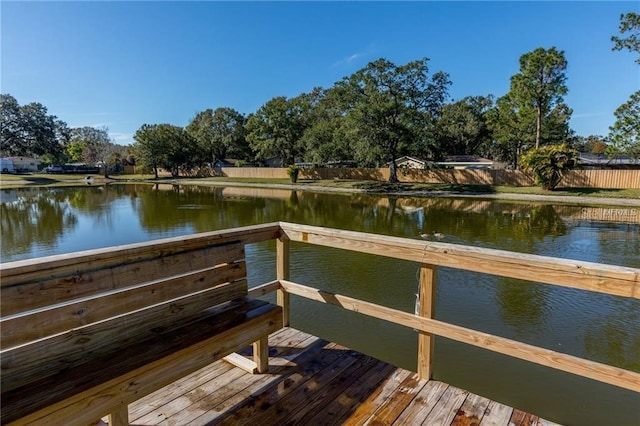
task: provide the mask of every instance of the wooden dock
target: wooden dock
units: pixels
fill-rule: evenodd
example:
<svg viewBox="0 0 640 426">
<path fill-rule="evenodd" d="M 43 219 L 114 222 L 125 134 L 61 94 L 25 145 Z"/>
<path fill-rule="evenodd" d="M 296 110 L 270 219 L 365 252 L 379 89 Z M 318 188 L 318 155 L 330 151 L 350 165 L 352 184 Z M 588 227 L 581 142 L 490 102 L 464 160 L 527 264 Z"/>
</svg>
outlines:
<svg viewBox="0 0 640 426">
<path fill-rule="evenodd" d="M 245 424 L 264 426 L 277 425 L 373 424 L 378 425 L 553 425 L 543 419 L 433 379 L 434 340 L 437 336 L 640 393 L 640 373 L 434 319 L 437 285 L 438 268 L 445 267 L 529 281 L 531 285 L 553 285 L 629 299 L 640 299 L 640 269 L 467 246 L 278 222 L 0 264 L 2 378 L 3 416 L 10 401 L 16 402 L 15 424 L 85 424 L 109 413 L 112 426 L 128 425 Z M 300 244 L 329 247 L 414 262 L 419 266 L 419 312 L 412 313 L 290 281 L 290 264 L 305 254 L 295 248 Z M 410 328 L 418 332 L 417 373 L 404 370 L 289 327 L 291 308 L 299 297 Z M 224 331 L 183 349 L 184 334 L 199 323 L 198 333 L 206 333 L 208 325 L 197 320 L 203 310 L 224 308 L 230 299 L 203 299 L 200 292 L 219 295 L 251 301 L 274 293 L 280 314 L 264 322 L 246 322 L 254 335 Z M 275 279 L 248 289 L 244 275 L 246 259 L 240 258 L 246 244 L 275 240 Z M 88 354 L 112 361 L 111 354 L 120 356 L 119 370 L 107 375 L 107 368 L 90 369 L 82 356 Z M 232 353 L 252 341 L 256 358 L 249 371 L 269 365 L 268 374 L 247 374 L 246 355 Z M 47 398 L 58 388 L 59 400 L 42 400 L 25 387 L 32 385 Z M 141 331 L 145 340 L 134 342 L 131 334 L 116 345 L 113 339 L 132 331 Z M 125 304 L 128 313 L 113 312 L 114 300 Z M 85 388 L 76 387 L 68 373 L 72 368 Z M 184 316 L 180 329 L 162 309 L 168 314 Z M 149 359 L 148 342 L 157 348 L 157 359 Z M 186 286 L 196 292 L 186 296 L 176 293 Z M 227 284 L 232 284 L 242 294 L 226 293 Z M 120 348 L 131 349 L 131 358 L 123 358 Z M 222 319 L 221 328 L 234 323 L 228 319 Z M 181 331 L 168 339 L 161 333 Z M 230 359 L 213 362 L 230 353 Z M 132 351 L 133 343 L 145 343 Z M 25 364 L 24 352 L 32 364 Z M 194 361 L 184 363 L 183 355 Z"/>
<path fill-rule="evenodd" d="M 133 403 L 129 408 L 129 420 L 131 425 L 330 425 L 454 425 L 458 426 L 483 425 L 555 425 L 548 421 L 439 381 L 419 379 L 417 374 L 388 364 L 357 352 L 292 328 L 286 327 L 271 335 L 269 340 L 270 352 L 270 370 L 268 374 L 250 374 L 224 361 L 219 361 Z"/>
</svg>

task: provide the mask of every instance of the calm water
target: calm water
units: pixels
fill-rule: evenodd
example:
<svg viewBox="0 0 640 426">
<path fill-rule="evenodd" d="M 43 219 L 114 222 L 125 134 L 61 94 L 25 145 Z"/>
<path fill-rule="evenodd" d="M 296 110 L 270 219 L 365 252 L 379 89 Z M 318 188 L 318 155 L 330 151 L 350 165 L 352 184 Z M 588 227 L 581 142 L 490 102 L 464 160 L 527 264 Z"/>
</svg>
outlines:
<svg viewBox="0 0 640 426">
<path fill-rule="evenodd" d="M 640 268 L 640 209 L 591 208 L 464 199 L 427 199 L 324 194 L 263 189 L 136 185 L 131 184 L 72 188 L 1 190 L 2 262 L 280 220 L 420 239 L 419 235 L 435 231 L 444 234 L 444 242 L 465 244 L 634 267 Z M 452 323 L 640 372 L 640 305 L 638 301 L 450 269 L 439 268 L 436 317 Z M 640 395 L 439 338 L 436 340 L 435 378 L 565 424 L 640 424 Z M 329 249 L 293 244 L 291 277 L 294 281 L 412 312 L 417 288 L 418 264 Z M 398 365 L 415 370 L 418 337 L 414 331 L 294 297 L 291 325 Z M 250 285 L 257 285 L 275 278 L 273 242 L 248 246 L 247 251 Z"/>
</svg>

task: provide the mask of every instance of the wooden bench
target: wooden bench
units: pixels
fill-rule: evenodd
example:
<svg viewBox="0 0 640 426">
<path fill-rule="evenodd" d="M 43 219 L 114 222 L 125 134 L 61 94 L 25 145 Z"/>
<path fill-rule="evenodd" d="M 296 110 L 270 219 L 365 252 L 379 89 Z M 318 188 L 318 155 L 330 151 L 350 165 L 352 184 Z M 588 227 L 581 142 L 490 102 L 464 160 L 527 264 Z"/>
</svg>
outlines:
<svg viewBox="0 0 640 426">
<path fill-rule="evenodd" d="M 67 255 L 3 264 L 1 271 L 1 365 L 1 420 L 2 424 L 44 424 L 85 425 L 109 414 L 110 424 L 128 424 L 127 404 L 236 351 L 253 343 L 255 371 L 264 372 L 268 366 L 267 336 L 282 327 L 282 309 L 278 306 L 248 297 L 243 240 L 212 233 L 211 237 L 176 238 Z"/>
</svg>

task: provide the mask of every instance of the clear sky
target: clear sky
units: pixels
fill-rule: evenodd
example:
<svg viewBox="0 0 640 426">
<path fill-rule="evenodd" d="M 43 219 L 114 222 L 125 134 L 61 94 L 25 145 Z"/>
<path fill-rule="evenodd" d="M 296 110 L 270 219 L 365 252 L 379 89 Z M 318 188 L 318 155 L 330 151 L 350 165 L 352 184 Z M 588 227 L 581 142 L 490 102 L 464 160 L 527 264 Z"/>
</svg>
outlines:
<svg viewBox="0 0 640 426">
<path fill-rule="evenodd" d="M 620 14 L 640 10 L 639 1 L 612 2 L 256 2 L 0 2 L 1 23 L 1 92 L 13 95 L 21 105 L 38 101 L 71 126 L 107 126 L 116 143 L 132 144 L 132 135 L 143 124 L 167 123 L 185 127 L 196 113 L 207 108 L 232 107 L 247 115 L 275 96 L 296 96 L 317 86 L 327 87 L 381 56 L 399 65 L 423 57 L 430 58 L 430 71 L 448 71 L 453 83 L 449 94 L 454 100 L 469 95 L 505 95 L 512 75 L 518 72 L 518 57 L 538 47 L 555 47 L 566 52 L 569 94 L 564 99 L 574 111 L 570 126 L 580 135 L 605 134 L 614 121 L 613 111 L 640 88 L 640 66 L 634 63 L 635 55 L 627 52 L 612 52 L 610 37 L 617 34 Z"/>
</svg>

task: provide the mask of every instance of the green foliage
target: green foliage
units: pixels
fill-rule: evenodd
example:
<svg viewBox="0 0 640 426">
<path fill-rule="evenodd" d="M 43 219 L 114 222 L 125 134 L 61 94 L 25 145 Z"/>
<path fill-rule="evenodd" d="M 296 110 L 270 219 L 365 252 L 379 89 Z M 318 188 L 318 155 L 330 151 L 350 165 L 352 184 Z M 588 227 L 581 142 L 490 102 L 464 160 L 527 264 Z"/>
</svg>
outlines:
<svg viewBox="0 0 640 426">
<path fill-rule="evenodd" d="M 441 115 L 436 123 L 437 145 L 442 156 L 449 155 L 485 155 L 484 149 L 491 141 L 491 134 L 487 122 L 487 112 L 493 105 L 493 100 L 491 96 L 469 96 L 459 101 L 444 105 Z"/>
<path fill-rule="evenodd" d="M 451 83 L 446 73 L 438 72 L 429 78 L 426 58 L 398 66 L 382 57 L 336 84 L 337 90 L 341 90 L 349 108 L 346 112 L 345 118 L 349 136 L 353 141 L 355 149 L 355 159 L 364 165 L 370 165 L 390 162 L 390 182 L 398 182 L 396 160 L 399 156 L 410 153 L 432 154 L 434 150 L 430 138 L 430 129 L 441 111 L 448 94 L 448 88 Z"/>
<path fill-rule="evenodd" d="M 257 158 L 264 159 L 274 156 L 280 157 L 284 167 L 293 164 L 303 151 L 300 141 L 308 124 L 309 118 L 310 104 L 306 95 L 301 95 L 295 98 L 276 97 L 261 106 L 255 114 L 249 116 L 246 126 L 248 132 L 247 137 L 251 148 L 256 154 Z"/>
<path fill-rule="evenodd" d="M 565 173 L 576 166 L 578 157 L 578 152 L 564 144 L 559 145 L 548 145 L 532 149 L 522 156 L 521 163 L 525 169 L 533 171 L 536 181 L 544 190 L 552 190 L 557 187 Z"/>
<path fill-rule="evenodd" d="M 626 37 L 622 37 L 612 36 L 611 39 L 614 44 L 613 51 L 626 49 L 632 52 L 640 53 L 640 14 L 632 12 L 626 14 L 622 14 L 620 17 L 619 33 L 624 35 L 626 33 Z M 635 61 L 640 65 L 640 55 Z"/>
<path fill-rule="evenodd" d="M 289 165 L 287 169 L 287 174 L 292 182 L 295 183 L 297 182 L 300 170 L 299 166 L 293 165 Z"/>
<path fill-rule="evenodd" d="M 245 119 L 243 115 L 234 109 L 221 107 L 214 110 L 208 109 L 198 113 L 185 129 L 196 142 L 194 157 L 200 163 L 215 163 L 217 159 L 222 160 L 228 157 L 246 159 L 250 158 L 250 151 L 246 140 Z"/>
<path fill-rule="evenodd" d="M 610 129 L 609 139 L 611 143 L 606 152 L 609 157 L 614 157 L 617 155 L 627 155 L 635 159 L 640 159 L 640 90 L 631 95 L 629 101 L 619 107 L 615 112 L 616 121 Z"/>
<path fill-rule="evenodd" d="M 521 153 L 531 148 L 547 144 L 558 144 L 568 142 L 572 136 L 569 124 L 572 111 L 563 101 L 563 97 L 567 92 L 565 71 L 567 66 L 567 62 L 562 51 L 558 51 L 553 47 L 549 49 L 539 48 L 520 56 L 520 72 L 512 76 L 510 91 L 496 102 L 496 107 L 488 115 L 489 128 L 493 132 L 496 143 L 494 149 L 495 157 L 516 166 Z"/>
<path fill-rule="evenodd" d="M 118 158 L 116 154 L 117 148 L 112 142 L 108 132 L 108 128 L 104 127 L 99 128 L 86 126 L 84 127 L 70 129 L 70 141 L 66 145 L 66 151 L 72 161 L 83 161 L 90 164 L 102 163 L 104 168 L 104 176 L 108 178 L 109 169 L 117 164 Z"/>
<path fill-rule="evenodd" d="M 335 86 L 327 90 L 316 88 L 307 96 L 311 105 L 308 124 L 300 140 L 304 161 L 315 164 L 321 164 L 351 160 L 355 157 L 354 148 L 349 136 L 345 115 L 350 106 L 344 91 Z"/>
<path fill-rule="evenodd" d="M 190 162 L 194 151 L 195 142 L 182 127 L 166 124 L 161 124 L 151 125 L 145 124 L 135 132 L 134 138 L 136 142 L 135 147 L 138 160 L 141 166 L 152 168 L 157 179 L 158 177 L 158 168 L 162 168 L 171 172 L 172 176 L 178 177 L 180 169 L 187 170 L 191 168 Z"/>
<path fill-rule="evenodd" d="M 60 158 L 63 152 L 61 144 L 67 140 L 68 132 L 66 123 L 47 113 L 47 108 L 38 102 L 20 106 L 15 98 L 7 94 L 1 94 L 0 99 L 0 151 L 2 155 L 33 156 L 48 155 L 53 158 Z"/>
</svg>

